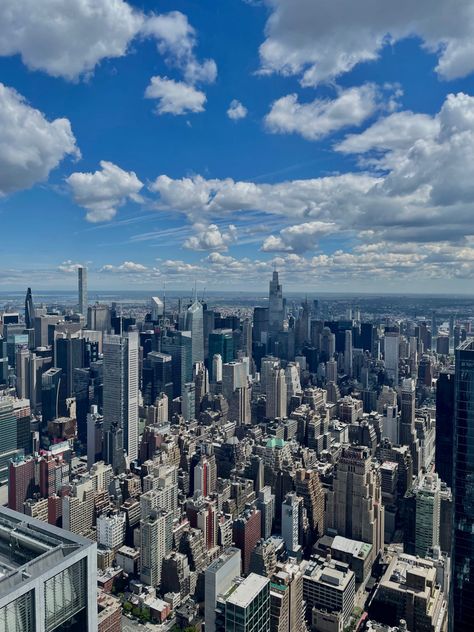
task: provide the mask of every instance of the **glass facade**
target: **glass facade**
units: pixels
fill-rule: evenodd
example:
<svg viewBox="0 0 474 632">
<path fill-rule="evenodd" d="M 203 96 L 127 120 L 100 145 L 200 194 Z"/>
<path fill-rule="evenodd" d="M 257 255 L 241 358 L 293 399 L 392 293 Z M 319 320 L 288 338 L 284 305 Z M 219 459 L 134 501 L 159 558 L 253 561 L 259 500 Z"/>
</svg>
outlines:
<svg viewBox="0 0 474 632">
<path fill-rule="evenodd" d="M 34 595 L 33 591 L 29 591 L 20 597 L 11 602 L 4 607 L 0 609 L 0 630 L 4 630 L 10 632 L 32 632 L 35 628 L 34 605 Z"/>
<path fill-rule="evenodd" d="M 451 590 L 452 594 L 450 625 L 450 630 L 474 630 L 474 340 L 463 343 L 456 351 L 455 382 L 455 419 L 453 456 L 454 468 L 453 481 L 454 529 Z"/>
<path fill-rule="evenodd" d="M 51 632 L 71 620 L 74 616 L 87 607 L 87 564 L 86 559 L 83 559 L 67 568 L 45 582 L 44 596 L 45 602 L 45 628 L 47 632 Z"/>
</svg>

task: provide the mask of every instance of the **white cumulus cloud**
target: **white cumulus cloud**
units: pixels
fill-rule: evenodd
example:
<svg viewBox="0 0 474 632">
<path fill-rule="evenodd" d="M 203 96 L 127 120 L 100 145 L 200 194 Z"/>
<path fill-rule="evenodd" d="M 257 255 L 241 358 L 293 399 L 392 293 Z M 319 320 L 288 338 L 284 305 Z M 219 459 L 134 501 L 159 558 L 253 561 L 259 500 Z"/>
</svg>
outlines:
<svg viewBox="0 0 474 632">
<path fill-rule="evenodd" d="M 272 104 L 270 112 L 265 116 L 265 124 L 268 130 L 274 133 L 296 133 L 309 140 L 316 140 L 343 128 L 351 126 L 358 126 L 375 113 L 380 106 L 380 97 L 378 89 L 372 84 L 366 84 L 361 86 L 341 90 L 335 99 L 316 99 L 308 103 L 300 103 L 296 94 L 291 94 L 278 99 Z"/>
<path fill-rule="evenodd" d="M 207 59 L 202 62 L 198 61 L 194 52 L 197 42 L 196 31 L 189 23 L 187 16 L 178 11 L 173 11 L 166 14 L 153 15 L 148 18 L 141 31 L 146 35 L 151 35 L 156 38 L 159 52 L 165 57 L 169 65 L 176 66 L 182 70 L 187 83 L 192 84 L 200 82 L 213 83 L 217 76 L 217 67 L 215 61 L 211 59 Z"/>
<path fill-rule="evenodd" d="M 111 220 L 115 216 L 117 209 L 129 200 L 139 201 L 139 193 L 143 186 L 135 173 L 125 171 L 111 162 L 101 161 L 100 165 L 101 169 L 92 173 L 75 172 L 68 177 L 66 181 L 72 191 L 75 202 L 87 210 L 86 219 L 92 223 Z"/>
<path fill-rule="evenodd" d="M 244 118 L 247 116 L 248 112 L 247 108 L 239 101 L 235 99 L 231 101 L 231 102 L 227 112 L 228 117 L 233 120 L 239 120 Z"/>
<path fill-rule="evenodd" d="M 55 77 L 61 77 L 72 80 L 92 71 L 102 59 L 120 57 L 126 54 L 131 40 L 137 35 L 144 21 L 144 16 L 122 0 L 1 0 L 0 5 L 0 55 L 7 56 L 19 54 L 27 67 L 33 70 L 42 70 Z"/>
<path fill-rule="evenodd" d="M 223 232 L 216 224 L 211 224 L 206 226 L 198 223 L 194 228 L 198 232 L 184 241 L 184 247 L 191 250 L 204 251 L 212 250 L 217 251 L 223 251 L 227 250 L 229 245 L 235 243 L 237 238 L 237 228 L 233 225 L 229 225 L 228 230 Z"/>
<path fill-rule="evenodd" d="M 138 273 L 145 272 L 149 269 L 145 265 L 131 261 L 125 261 L 119 265 L 105 264 L 101 269 L 102 272 L 119 273 Z"/>
<path fill-rule="evenodd" d="M 291 252 L 302 253 L 306 251 L 314 249 L 320 239 L 329 234 L 336 232 L 338 228 L 335 223 L 316 221 L 311 222 L 305 222 L 287 227 L 281 230 L 278 236 L 270 235 L 265 239 L 261 249 L 265 252 Z"/>
<path fill-rule="evenodd" d="M 62 118 L 49 122 L 41 112 L 29 105 L 18 92 L 0 83 L 0 194 L 6 194 L 33 186 L 36 182 L 46 181 L 50 173 L 67 155 L 77 159 L 80 155 L 68 118 Z"/>
<path fill-rule="evenodd" d="M 151 81 L 145 92 L 145 97 L 149 99 L 157 99 L 158 102 L 154 111 L 159 115 L 169 113 L 169 114 L 178 115 L 201 112 L 205 110 L 206 95 L 191 85 L 163 77 L 156 76 L 151 78 Z"/>
<path fill-rule="evenodd" d="M 262 72 L 267 73 L 277 72 L 288 75 L 298 75 L 303 85 L 313 86 L 323 81 L 331 80 L 351 70 L 359 63 L 376 60 L 385 46 L 408 37 L 418 36 L 426 49 L 438 56 L 436 71 L 443 79 L 452 79 L 466 76 L 474 70 L 474 44 L 472 36 L 474 28 L 474 5 L 471 0 L 455 0 L 448 2 L 441 0 L 401 0 L 397 2 L 378 2 L 374 0 L 330 0 L 264 0 L 271 12 L 265 28 L 265 40 L 260 48 Z"/>
</svg>

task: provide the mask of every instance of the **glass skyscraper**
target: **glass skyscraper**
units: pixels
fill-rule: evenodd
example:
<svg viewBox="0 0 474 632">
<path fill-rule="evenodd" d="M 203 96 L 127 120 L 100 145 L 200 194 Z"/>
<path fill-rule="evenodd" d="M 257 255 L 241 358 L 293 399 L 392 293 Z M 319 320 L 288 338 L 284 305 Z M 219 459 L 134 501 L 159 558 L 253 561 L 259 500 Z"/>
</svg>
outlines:
<svg viewBox="0 0 474 632">
<path fill-rule="evenodd" d="M 453 449 L 453 500 L 454 510 L 451 594 L 450 629 L 454 631 L 461 630 L 474 630 L 474 339 L 464 341 L 456 351 L 455 376 L 455 419 Z"/>
</svg>

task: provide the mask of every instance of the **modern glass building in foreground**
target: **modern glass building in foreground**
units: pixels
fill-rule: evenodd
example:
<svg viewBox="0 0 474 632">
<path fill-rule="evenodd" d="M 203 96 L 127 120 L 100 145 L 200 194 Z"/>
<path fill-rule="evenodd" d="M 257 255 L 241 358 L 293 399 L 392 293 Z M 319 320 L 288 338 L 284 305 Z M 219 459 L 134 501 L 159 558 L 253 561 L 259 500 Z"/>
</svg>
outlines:
<svg viewBox="0 0 474 632">
<path fill-rule="evenodd" d="M 0 630 L 11 632 L 84 632 L 97 630 L 97 585 L 96 544 L 89 540 L 6 508 L 0 506 Z"/>
<path fill-rule="evenodd" d="M 474 338 L 464 342 L 456 351 L 455 376 L 455 409 L 453 459 L 453 503 L 454 509 L 451 593 L 450 622 L 450 629 L 454 631 L 467 630 L 474 630 Z"/>
</svg>

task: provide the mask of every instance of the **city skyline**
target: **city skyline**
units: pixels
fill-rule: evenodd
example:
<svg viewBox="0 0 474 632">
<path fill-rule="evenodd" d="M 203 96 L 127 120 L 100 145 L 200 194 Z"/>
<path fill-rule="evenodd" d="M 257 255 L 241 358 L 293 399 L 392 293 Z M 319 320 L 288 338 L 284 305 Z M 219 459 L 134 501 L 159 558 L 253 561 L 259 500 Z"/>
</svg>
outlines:
<svg viewBox="0 0 474 632">
<path fill-rule="evenodd" d="M 460 0 L 447 21 L 442 3 L 386 7 L 381 15 L 372 15 L 369 0 L 362 1 L 356 16 L 347 0 L 340 0 L 325 14 L 320 1 L 296 0 L 232 0 L 216 11 L 213 3 L 177 0 L 150 7 L 140 2 L 95 2 L 95 14 L 76 0 L 77 15 L 48 20 L 53 5 L 44 1 L 42 15 L 27 12 L 20 1 L 9 14 L 7 1 L 0 15 L 0 143 L 0 216 L 7 239 L 2 243 L 0 290 L 14 290 L 30 285 L 43 289 L 71 287 L 78 264 L 88 266 L 90 289 L 158 288 L 166 281 L 177 288 L 196 284 L 208 288 L 263 289 L 275 264 L 288 291 L 315 290 L 336 286 L 340 291 L 381 292 L 471 293 L 474 259 L 470 157 L 472 152 L 474 99 L 473 64 L 469 49 L 474 13 L 471 3 Z M 53 248 L 44 248 L 58 232 Z"/>
</svg>

